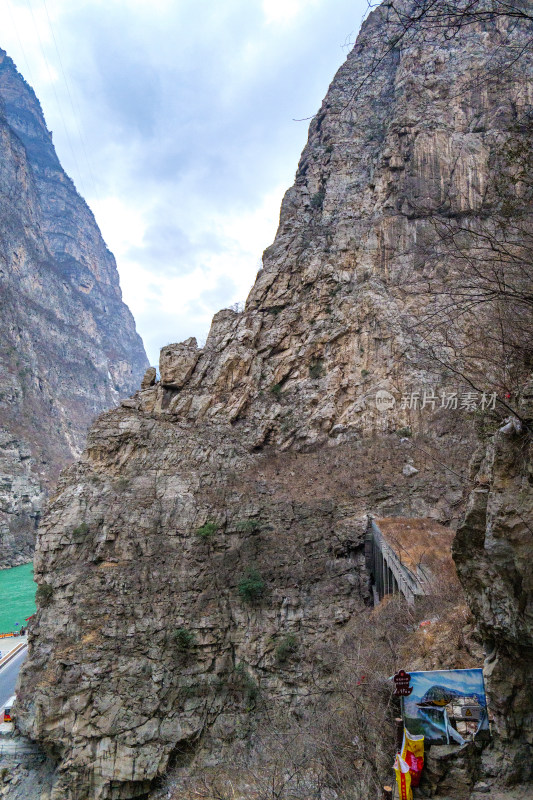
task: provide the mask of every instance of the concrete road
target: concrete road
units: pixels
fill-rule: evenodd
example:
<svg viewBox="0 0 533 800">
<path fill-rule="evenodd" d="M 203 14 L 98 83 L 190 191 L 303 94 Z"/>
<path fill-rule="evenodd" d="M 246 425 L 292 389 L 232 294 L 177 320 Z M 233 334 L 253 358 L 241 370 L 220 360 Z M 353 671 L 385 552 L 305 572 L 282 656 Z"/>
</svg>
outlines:
<svg viewBox="0 0 533 800">
<path fill-rule="evenodd" d="M 25 648 L 19 653 L 0 670 L 0 721 L 2 721 L 5 704 L 14 693 L 16 683 L 19 671 L 27 653 L 27 648 Z"/>
</svg>

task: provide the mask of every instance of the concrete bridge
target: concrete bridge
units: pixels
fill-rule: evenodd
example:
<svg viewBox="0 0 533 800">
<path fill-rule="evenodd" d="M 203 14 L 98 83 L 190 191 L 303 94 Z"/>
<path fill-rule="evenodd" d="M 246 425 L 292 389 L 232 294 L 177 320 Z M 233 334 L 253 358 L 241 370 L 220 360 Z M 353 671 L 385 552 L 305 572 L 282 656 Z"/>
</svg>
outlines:
<svg viewBox="0 0 533 800">
<path fill-rule="evenodd" d="M 438 577 L 448 570 L 454 571 L 451 549 L 454 532 L 429 518 L 387 518 L 375 519 L 369 514 L 365 540 L 365 557 L 367 569 L 370 573 L 375 605 L 387 594 L 401 593 L 409 604 L 414 604 L 416 597 L 431 594 Z"/>
</svg>

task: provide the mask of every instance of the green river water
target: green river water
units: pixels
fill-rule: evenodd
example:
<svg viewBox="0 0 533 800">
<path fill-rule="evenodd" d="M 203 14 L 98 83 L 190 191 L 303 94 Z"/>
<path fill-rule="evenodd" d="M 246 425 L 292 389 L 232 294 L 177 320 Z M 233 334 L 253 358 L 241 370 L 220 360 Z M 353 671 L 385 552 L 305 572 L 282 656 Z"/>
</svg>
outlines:
<svg viewBox="0 0 533 800">
<path fill-rule="evenodd" d="M 33 563 L 23 565 L 8 569 L 0 570 L 0 634 L 19 630 L 21 626 L 26 624 L 24 620 L 36 611 L 35 599 L 36 585 L 33 580 Z"/>
</svg>

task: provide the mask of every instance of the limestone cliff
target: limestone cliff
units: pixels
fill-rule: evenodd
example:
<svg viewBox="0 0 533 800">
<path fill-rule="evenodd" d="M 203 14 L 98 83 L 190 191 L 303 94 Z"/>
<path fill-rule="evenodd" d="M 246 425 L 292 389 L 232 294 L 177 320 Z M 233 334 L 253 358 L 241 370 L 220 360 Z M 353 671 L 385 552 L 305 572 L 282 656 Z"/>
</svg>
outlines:
<svg viewBox="0 0 533 800">
<path fill-rule="evenodd" d="M 483 71 L 490 43 L 490 21 L 451 41 L 438 35 L 426 49 L 411 41 L 375 60 L 376 42 L 388 39 L 381 10 L 370 16 L 313 122 L 294 184 L 284 198 L 276 240 L 267 252 L 243 313 L 217 313 L 204 349 L 193 339 L 161 350 L 160 383 L 148 372 L 141 391 L 95 422 L 80 461 L 63 474 L 40 533 L 35 563 L 41 602 L 19 688 L 17 723 L 21 730 L 42 743 L 59 763 L 53 798 L 77 800 L 144 797 L 170 766 L 185 772 L 193 762 L 209 768 L 226 756 L 234 765 L 252 751 L 259 764 L 261 719 L 287 738 L 286 718 L 305 720 L 317 695 L 325 707 L 345 661 L 362 670 L 356 654 L 376 620 L 368 616 L 369 592 L 363 552 L 364 516 L 369 510 L 383 515 L 430 516 L 455 526 L 468 483 L 467 464 L 474 437 L 468 407 L 402 403 L 402 395 L 461 388 L 448 370 L 428 370 L 404 322 L 422 312 L 422 300 L 396 291 L 404 279 L 423 268 L 417 243 L 436 244 L 432 215 L 479 217 L 491 176 L 491 152 L 518 109 L 526 111 L 533 84 L 529 70 L 509 71 L 503 83 L 483 92 L 471 87 L 471 71 Z M 359 729 L 340 707 L 327 723 L 336 749 L 345 755 L 345 773 L 326 751 L 307 769 L 327 792 L 349 783 L 353 797 L 367 797 L 387 763 L 387 717 L 361 717 Z M 376 698 L 391 692 L 375 678 Z"/>
<path fill-rule="evenodd" d="M 485 674 L 489 688 L 491 708 L 495 718 L 495 740 L 492 747 L 484 756 L 484 771 L 490 777 L 497 777 L 506 785 L 533 779 L 533 581 L 531 559 L 533 544 L 533 467 L 531 429 L 519 433 L 500 431 L 479 448 L 472 464 L 476 485 L 470 497 L 465 520 L 458 530 L 454 546 L 454 555 L 460 576 L 485 641 L 486 653 Z M 526 424 L 533 425 L 533 384 L 528 384 L 521 393 L 520 410 Z"/>
<path fill-rule="evenodd" d="M 146 367 L 146 357 L 131 314 L 122 302 L 118 274 L 112 254 L 107 250 L 91 212 L 60 165 L 37 98 L 4 51 L 0 50 L 0 462 L 0 567 L 30 560 L 44 492 L 56 478 L 61 468 L 79 454 L 84 445 L 87 428 L 96 415 L 133 391 Z"/>
</svg>

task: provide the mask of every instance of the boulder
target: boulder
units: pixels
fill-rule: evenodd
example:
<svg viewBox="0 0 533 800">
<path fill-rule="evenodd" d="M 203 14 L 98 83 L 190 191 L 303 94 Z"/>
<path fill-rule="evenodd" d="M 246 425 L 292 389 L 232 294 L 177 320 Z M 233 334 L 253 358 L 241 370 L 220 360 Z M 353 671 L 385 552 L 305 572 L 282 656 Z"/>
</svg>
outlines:
<svg viewBox="0 0 533 800">
<path fill-rule="evenodd" d="M 183 342 L 174 344 L 170 344 L 161 349 L 159 366 L 162 386 L 166 387 L 179 389 L 187 383 L 193 372 L 201 353 L 198 348 L 196 338 L 192 337 Z"/>
<path fill-rule="evenodd" d="M 413 476 L 419 472 L 419 470 L 412 465 L 410 464 L 405 464 L 402 470 L 403 475 L 407 477 L 409 477 Z"/>
<path fill-rule="evenodd" d="M 147 389 L 155 385 L 157 372 L 155 367 L 149 367 L 146 371 L 142 380 L 141 385 L 141 390 Z"/>
</svg>

